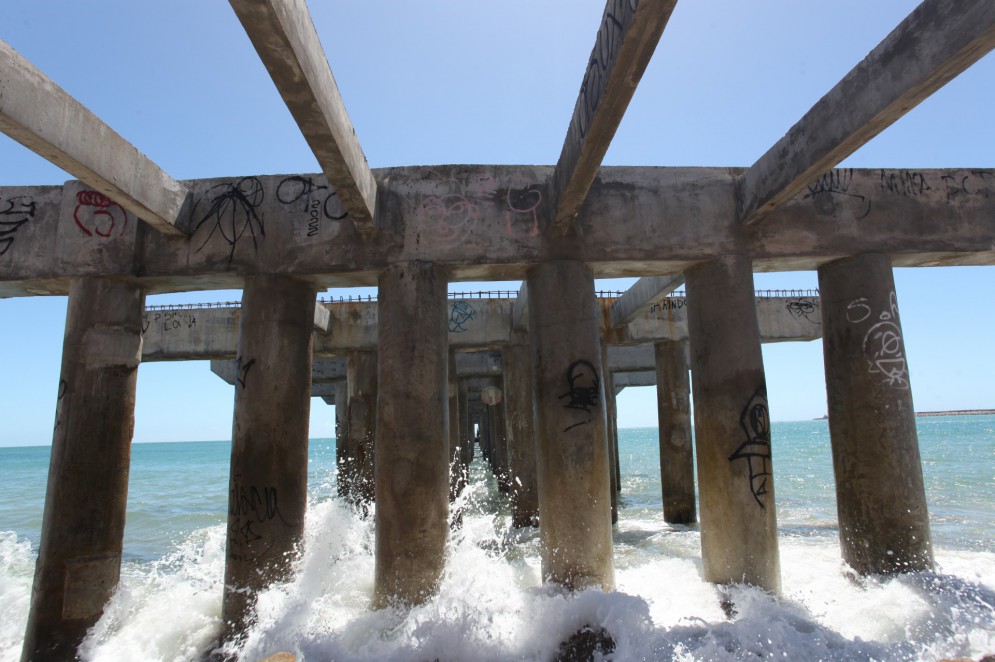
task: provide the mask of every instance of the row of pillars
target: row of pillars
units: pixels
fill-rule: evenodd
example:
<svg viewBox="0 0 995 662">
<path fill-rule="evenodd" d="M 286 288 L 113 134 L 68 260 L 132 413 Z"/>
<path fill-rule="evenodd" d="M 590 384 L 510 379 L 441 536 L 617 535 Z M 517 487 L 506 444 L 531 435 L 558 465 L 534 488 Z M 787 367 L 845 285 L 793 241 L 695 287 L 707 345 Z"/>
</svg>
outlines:
<svg viewBox="0 0 995 662">
<path fill-rule="evenodd" d="M 376 499 L 375 607 L 423 601 L 435 592 L 442 574 L 451 500 L 462 479 L 450 466 L 469 462 L 468 433 L 450 419 L 472 408 L 455 381 L 447 335 L 447 277 L 443 269 L 424 262 L 389 266 L 379 278 L 379 340 L 377 352 L 351 356 L 344 408 L 337 406 L 338 424 L 349 428 L 342 459 L 355 462 L 351 483 L 342 488 L 360 501 Z M 672 522 L 695 520 L 688 394 L 688 366 L 692 375 L 704 580 L 719 583 L 746 582 L 777 593 L 780 584 L 770 427 L 750 260 L 741 256 L 726 256 L 692 267 L 685 276 L 689 310 L 690 363 L 679 345 L 658 346 L 662 470 L 665 516 Z M 86 630 L 98 619 L 119 578 L 144 293 L 132 283 L 91 277 L 71 283 L 50 473 L 23 659 L 73 659 Z M 509 475 L 525 475 L 534 460 L 536 498 L 512 494 L 523 505 L 515 523 L 539 523 L 543 580 L 572 588 L 613 588 L 612 507 L 620 475 L 608 394 L 614 394 L 605 366 L 592 272 L 580 261 L 556 261 L 533 266 L 528 275 L 530 334 L 506 349 L 504 451 Z M 819 269 L 830 424 L 843 559 L 860 573 L 877 573 L 932 568 L 932 555 L 908 373 L 889 257 L 864 255 L 829 263 Z M 247 277 L 243 294 L 232 446 L 223 616 L 226 638 L 238 637 L 250 617 L 255 592 L 285 578 L 302 539 L 305 512 L 314 288 L 290 277 Z M 374 456 L 360 451 L 374 438 Z"/>
</svg>

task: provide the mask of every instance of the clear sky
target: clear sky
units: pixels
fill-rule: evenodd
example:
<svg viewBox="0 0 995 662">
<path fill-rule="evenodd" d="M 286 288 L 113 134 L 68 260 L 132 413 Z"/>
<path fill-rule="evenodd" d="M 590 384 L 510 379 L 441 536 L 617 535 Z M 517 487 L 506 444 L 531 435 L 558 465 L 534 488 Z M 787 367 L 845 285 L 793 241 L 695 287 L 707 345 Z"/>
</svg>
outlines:
<svg viewBox="0 0 995 662">
<path fill-rule="evenodd" d="M 509 0 L 487 3 L 452 0 L 310 1 L 312 15 L 358 136 L 372 167 L 452 163 L 553 164 L 557 160 L 604 7 L 603 0 Z M 38 1 L 6 3 L 0 36 L 177 179 L 319 171 L 314 159 L 227 2 L 198 0 Z M 683 0 L 677 7 L 604 162 L 608 165 L 749 166 L 919 3 L 909 0 L 838 0 L 832 3 L 799 3 L 792 0 Z M 995 311 L 995 266 L 895 270 L 916 409 L 923 410 L 995 407 Z M 995 167 L 995 58 L 990 54 L 844 162 L 851 167 Z M 65 298 L 0 299 L 0 445 L 50 444 L 65 318 Z M 233 392 L 201 362 L 144 365 L 140 368 L 135 436 L 136 442 L 230 439 Z M 764 346 L 771 414 L 776 421 L 814 418 L 826 412 L 820 341 Z M 6 137 L 0 135 L 0 185 L 60 184 L 71 177 Z M 621 427 L 657 425 L 653 388 L 626 389 L 618 401 Z M 815 288 L 815 273 L 757 274 L 757 288 Z M 318 399 L 313 400 L 311 437 L 333 436 L 334 411 Z M 239 292 L 205 292 L 149 298 L 149 303 L 233 300 Z M 452 289 L 487 288 L 487 284 L 457 284 Z M 600 285 L 622 290 L 631 280 Z"/>
</svg>

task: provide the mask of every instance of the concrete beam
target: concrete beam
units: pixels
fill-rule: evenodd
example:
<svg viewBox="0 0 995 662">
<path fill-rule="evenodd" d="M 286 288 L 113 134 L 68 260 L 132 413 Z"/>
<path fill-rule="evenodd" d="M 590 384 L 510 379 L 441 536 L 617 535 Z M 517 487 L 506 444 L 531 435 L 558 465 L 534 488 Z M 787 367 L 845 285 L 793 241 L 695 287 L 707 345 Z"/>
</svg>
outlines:
<svg viewBox="0 0 995 662">
<path fill-rule="evenodd" d="M 555 230 L 561 234 L 569 232 L 594 180 L 605 154 L 676 4 L 676 0 L 608 0 L 553 178 L 554 192 L 557 207 L 553 221 Z"/>
<path fill-rule="evenodd" d="M 377 187 L 346 110 L 304 0 L 230 0 L 231 5 L 318 161 L 325 176 L 361 235 L 367 238 L 375 229 Z"/>
<path fill-rule="evenodd" d="M 0 41 L 0 129 L 10 137 L 69 173 L 161 232 L 178 236 L 186 234 L 176 226 L 187 197 L 186 187 L 174 180 L 143 154 L 4 42 Z"/>
<path fill-rule="evenodd" d="M 652 386 L 656 385 L 656 374 L 652 371 L 641 371 L 637 372 L 622 372 L 613 374 L 613 383 L 616 389 L 620 390 L 626 387 L 633 386 Z"/>
<path fill-rule="evenodd" d="M 738 184 L 739 218 L 745 223 L 755 222 L 777 207 L 808 189 L 813 192 L 821 185 L 819 177 L 832 168 L 995 47 L 995 4 L 987 0 L 925 0 L 829 92 L 765 154 L 750 169 Z"/>
<path fill-rule="evenodd" d="M 521 287 L 515 300 L 514 305 L 511 325 L 513 330 L 521 331 L 528 328 L 528 295 L 527 282 L 523 281 Z"/>
<path fill-rule="evenodd" d="M 684 283 L 684 274 L 640 278 L 611 305 L 611 323 L 613 327 L 621 327 L 631 322 Z"/>
<path fill-rule="evenodd" d="M 130 237 L 96 238 L 83 236 L 73 218 L 73 206 L 62 205 L 57 187 L 0 187 L 0 212 L 8 207 L 24 210 L 25 223 L 7 237 L 14 241 L 0 257 L 0 297 L 66 293 L 71 277 L 98 275 L 137 279 L 151 293 L 240 287 L 245 274 L 278 273 L 307 277 L 320 288 L 375 284 L 375 275 L 393 261 L 422 260 L 445 266 L 451 280 L 507 280 L 522 277 L 529 266 L 549 257 L 550 249 L 534 231 L 536 219 L 546 213 L 540 200 L 535 209 L 523 214 L 510 209 L 508 200 L 536 199 L 552 171 L 547 166 L 454 166 L 395 168 L 377 171 L 385 201 L 385 222 L 395 229 L 373 245 L 356 236 L 350 223 L 327 221 L 316 236 L 308 236 L 311 215 L 298 203 L 282 203 L 281 186 L 298 185 L 312 176 L 267 176 L 189 181 L 194 200 L 191 221 L 198 228 L 189 240 L 149 232 Z M 892 170 L 888 169 L 841 169 L 768 216 L 763 224 L 746 226 L 735 221 L 735 182 L 744 170 L 728 168 L 602 167 L 576 223 L 584 242 L 568 241 L 570 253 L 588 264 L 598 278 L 680 273 L 704 260 L 732 254 L 749 255 L 757 271 L 807 270 L 846 255 L 883 251 L 899 266 L 995 265 L 995 169 Z M 245 230 L 237 241 L 226 241 L 210 208 L 235 195 L 240 185 L 255 195 L 238 209 L 237 222 L 255 226 L 265 220 L 265 236 Z M 467 215 L 452 220 L 434 205 L 441 195 L 456 195 Z M 94 247 L 114 244 L 116 250 L 95 252 Z"/>
</svg>

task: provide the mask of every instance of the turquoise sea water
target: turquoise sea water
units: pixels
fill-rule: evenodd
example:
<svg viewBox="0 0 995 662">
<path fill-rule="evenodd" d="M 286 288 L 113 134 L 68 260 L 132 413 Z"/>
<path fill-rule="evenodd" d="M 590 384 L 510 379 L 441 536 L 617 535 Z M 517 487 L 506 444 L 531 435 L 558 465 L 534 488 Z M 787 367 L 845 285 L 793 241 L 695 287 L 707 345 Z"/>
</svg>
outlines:
<svg viewBox="0 0 995 662">
<path fill-rule="evenodd" d="M 586 592 L 567 596 L 540 585 L 537 535 L 533 529 L 511 530 L 508 504 L 481 463 L 474 464 L 463 528 L 452 535 L 446 576 L 437 599 L 406 613 L 367 610 L 372 587 L 373 524 L 335 499 L 335 440 L 311 439 L 309 470 L 310 501 L 305 548 L 294 580 L 261 595 L 259 622 L 241 652 L 245 660 L 286 649 L 307 660 L 546 659 L 569 633 L 592 621 L 605 625 L 617 640 L 615 659 L 754 659 L 928 660 L 995 653 L 995 415 L 917 419 L 938 572 L 855 584 L 845 578 L 838 550 L 834 488 L 826 420 L 773 424 L 773 451 L 783 586 L 780 599 L 748 587 L 732 589 L 739 612 L 731 620 L 720 610 L 718 589 L 701 581 L 699 541 L 696 527 L 671 527 L 662 522 L 657 429 L 620 429 L 620 457 L 623 476 L 619 523 L 615 532 L 616 593 Z M 86 660 L 195 660 L 211 649 L 219 626 L 229 454 L 229 442 L 138 444 L 133 447 L 121 588 L 83 648 Z M 42 515 L 49 448 L 0 448 L 0 660 L 18 660 Z"/>
</svg>

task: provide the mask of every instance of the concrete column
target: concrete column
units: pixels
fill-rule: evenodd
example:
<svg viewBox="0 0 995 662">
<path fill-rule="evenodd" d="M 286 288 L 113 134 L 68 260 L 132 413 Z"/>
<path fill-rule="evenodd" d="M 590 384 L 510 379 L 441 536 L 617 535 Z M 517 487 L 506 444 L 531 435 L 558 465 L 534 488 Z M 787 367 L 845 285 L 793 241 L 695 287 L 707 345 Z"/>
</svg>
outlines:
<svg viewBox="0 0 995 662">
<path fill-rule="evenodd" d="M 225 640 L 238 635 L 246 626 L 254 609 L 255 593 L 267 586 L 290 578 L 292 560 L 302 539 L 307 499 L 308 433 L 312 369 L 312 334 L 316 292 L 311 283 L 283 276 L 250 276 L 245 279 L 241 305 L 230 473 L 224 595 L 222 606 Z"/>
<path fill-rule="evenodd" d="M 376 497 L 375 606 L 379 609 L 395 602 L 419 604 L 436 591 L 443 568 L 449 506 L 448 377 L 447 277 L 444 270 L 429 263 L 412 262 L 390 265 L 379 277 L 379 389 L 376 454 Z"/>
<path fill-rule="evenodd" d="M 614 415 L 613 409 L 614 405 L 614 392 L 610 370 L 604 370 L 604 384 L 606 411 L 606 429 L 609 458 L 609 468 L 611 511 L 611 521 L 614 526 L 618 521 L 618 501 L 619 485 L 617 449 L 613 433 Z M 609 366 L 608 347 L 604 342 L 601 347 L 602 366 Z"/>
<path fill-rule="evenodd" d="M 492 421 L 494 457 L 494 471 L 500 492 L 506 493 L 510 492 L 507 434 L 507 424 L 505 416 L 504 388 L 503 380 L 496 380 L 496 385 L 502 392 L 502 401 L 488 408 Z"/>
<path fill-rule="evenodd" d="M 602 318 L 596 307 L 593 276 L 589 268 L 581 262 L 564 260 L 542 263 L 530 269 L 527 282 L 532 363 L 535 371 L 535 403 L 538 483 L 540 511 L 540 543 L 543 578 L 575 590 L 596 585 L 607 591 L 614 587 L 609 462 L 606 431 L 605 396 L 599 333 Z"/>
<path fill-rule="evenodd" d="M 374 454 L 376 419 L 377 387 L 377 353 L 373 351 L 357 351 L 349 351 L 347 368 L 348 384 L 348 413 L 349 417 L 348 436 L 355 482 L 352 486 L 352 498 L 359 503 L 371 503 L 374 499 Z"/>
<path fill-rule="evenodd" d="M 449 430 L 450 466 L 450 501 L 455 500 L 462 492 L 466 485 L 468 460 L 466 452 L 466 446 L 463 442 L 461 430 L 461 420 L 462 411 L 460 405 L 461 394 L 456 366 L 456 352 L 455 348 L 450 348 L 448 359 Z"/>
<path fill-rule="evenodd" d="M 725 256 L 690 268 L 686 276 L 691 361 L 701 517 L 701 537 L 704 579 L 717 583 L 749 583 L 779 593 L 780 583 L 769 418 L 759 330 L 754 299 L 752 265 L 748 257 Z"/>
<path fill-rule="evenodd" d="M 467 466 L 473 461 L 474 453 L 472 427 L 472 420 L 469 411 L 468 389 L 465 380 L 459 380 L 459 417 L 461 441 L 463 457 Z"/>
<path fill-rule="evenodd" d="M 660 465 L 664 521 L 674 524 L 689 524 L 696 521 L 696 511 L 691 416 L 690 409 L 690 384 L 687 352 L 684 343 L 677 341 L 663 341 L 655 344 L 655 353 L 659 431 Z"/>
<path fill-rule="evenodd" d="M 507 425 L 511 500 L 512 504 L 512 523 L 514 527 L 538 526 L 538 494 L 536 482 L 536 459 L 533 408 L 533 396 L 532 373 L 528 345 L 523 343 L 524 338 L 519 337 L 519 344 L 506 346 L 503 350 L 502 362 L 504 367 L 505 401 Z"/>
<path fill-rule="evenodd" d="M 354 481 L 354 468 L 351 458 L 353 454 L 349 447 L 348 385 L 346 380 L 335 383 L 335 415 L 337 478 L 337 492 L 340 497 L 351 500 L 352 488 Z"/>
<path fill-rule="evenodd" d="M 119 579 L 126 506 L 137 375 L 140 358 L 144 291 L 132 284 L 104 279 L 73 279 L 70 286 L 54 432 L 39 551 L 23 648 L 24 660 L 75 660 L 76 650 L 89 628 L 98 620 Z"/>
<path fill-rule="evenodd" d="M 933 569 L 933 556 L 911 388 L 890 258 L 879 253 L 837 260 L 819 268 L 829 424 L 835 476 L 843 560 L 861 574 L 889 573 Z"/>
</svg>

